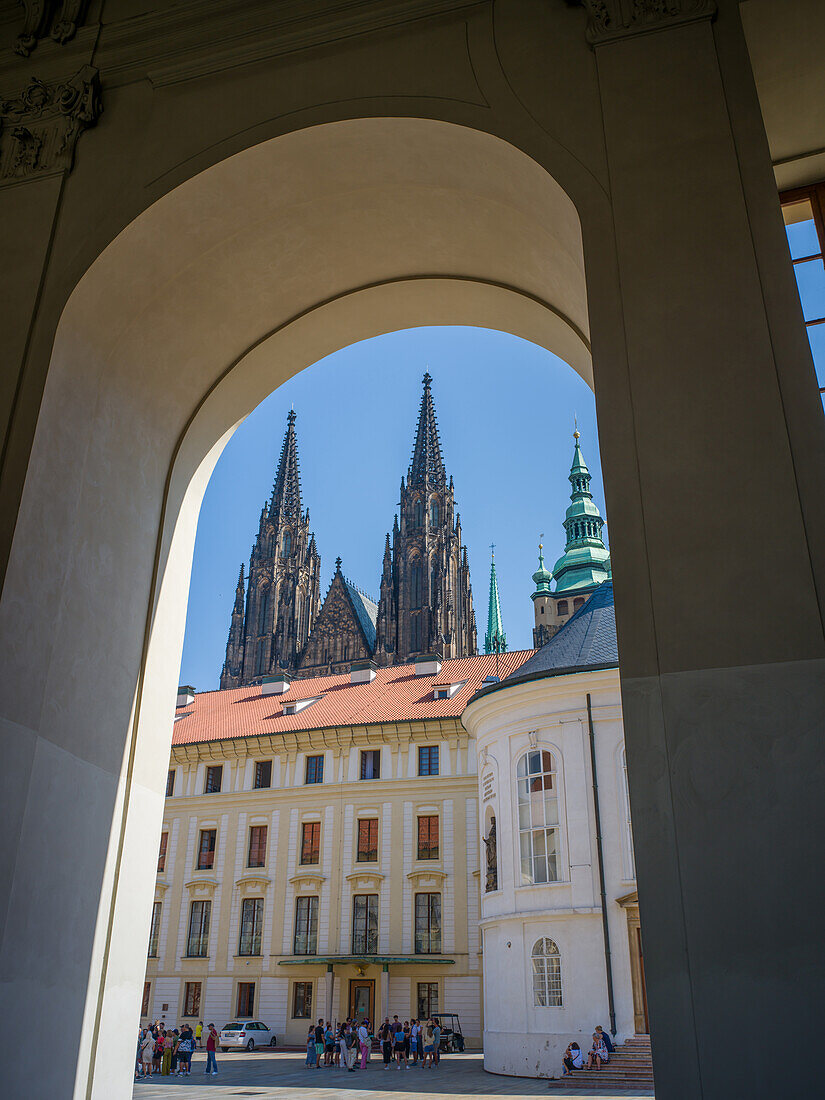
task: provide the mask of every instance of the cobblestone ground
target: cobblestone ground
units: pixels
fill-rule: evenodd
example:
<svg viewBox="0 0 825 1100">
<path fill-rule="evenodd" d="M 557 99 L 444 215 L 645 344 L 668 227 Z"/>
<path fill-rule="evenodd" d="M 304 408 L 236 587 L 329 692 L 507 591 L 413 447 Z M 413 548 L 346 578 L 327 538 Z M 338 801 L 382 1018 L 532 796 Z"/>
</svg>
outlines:
<svg viewBox="0 0 825 1100">
<path fill-rule="evenodd" d="M 351 1074 L 335 1069 L 308 1070 L 304 1066 L 304 1055 L 296 1053 L 263 1052 L 252 1054 L 219 1054 L 219 1075 L 204 1077 L 205 1053 L 196 1053 L 190 1077 L 157 1077 L 136 1082 L 133 1097 L 149 1100 L 219 1100 L 230 1097 L 256 1097 L 267 1100 L 401 1100 L 405 1097 L 427 1097 L 431 1100 L 457 1100 L 480 1096 L 498 1097 L 502 1100 L 517 1100 L 567 1096 L 598 1096 L 615 1100 L 637 1100 L 641 1097 L 652 1097 L 654 1093 L 643 1091 L 602 1092 L 573 1089 L 549 1089 L 549 1082 L 495 1075 L 484 1072 L 481 1054 L 448 1055 L 442 1058 L 439 1068 L 435 1071 L 413 1068 L 408 1071 L 384 1070 L 382 1060 L 374 1057 L 365 1071 Z"/>
</svg>

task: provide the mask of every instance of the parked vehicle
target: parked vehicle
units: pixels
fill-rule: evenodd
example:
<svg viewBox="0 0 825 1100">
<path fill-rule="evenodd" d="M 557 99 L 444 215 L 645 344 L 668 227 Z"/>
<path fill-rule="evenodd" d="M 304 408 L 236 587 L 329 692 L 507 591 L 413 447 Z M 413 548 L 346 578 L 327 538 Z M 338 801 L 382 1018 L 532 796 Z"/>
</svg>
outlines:
<svg viewBox="0 0 825 1100">
<path fill-rule="evenodd" d="M 276 1036 L 265 1024 L 259 1021 L 236 1021 L 227 1024 L 221 1031 L 219 1037 L 220 1049 L 224 1052 L 244 1049 L 250 1052 L 257 1047 L 276 1044 Z"/>
<path fill-rule="evenodd" d="M 440 1049 L 441 1053 L 463 1052 L 465 1048 L 464 1040 L 458 1015 L 450 1013 L 435 1013 L 432 1018 L 438 1022 L 441 1029 Z"/>
</svg>

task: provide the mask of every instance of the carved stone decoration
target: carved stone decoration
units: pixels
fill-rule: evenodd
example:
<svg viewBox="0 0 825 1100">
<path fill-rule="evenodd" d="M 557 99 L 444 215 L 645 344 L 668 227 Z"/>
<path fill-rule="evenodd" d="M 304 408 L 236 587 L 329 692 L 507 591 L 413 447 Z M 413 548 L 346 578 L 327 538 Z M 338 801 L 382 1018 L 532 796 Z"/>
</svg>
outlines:
<svg viewBox="0 0 825 1100">
<path fill-rule="evenodd" d="M 486 848 L 486 881 L 485 892 L 491 892 L 498 889 L 497 872 L 496 825 L 495 818 L 493 818 L 490 825 L 488 836 L 482 838 Z"/>
<path fill-rule="evenodd" d="M 25 13 L 23 29 L 16 40 L 13 48 L 15 53 L 28 58 L 40 40 L 48 37 L 62 45 L 73 38 L 83 18 L 87 0 L 20 0 Z"/>
<path fill-rule="evenodd" d="M 712 18 L 716 11 L 716 0 L 580 0 L 588 15 L 586 36 L 589 43 L 599 45 L 619 38 L 632 36 L 698 20 Z"/>
<path fill-rule="evenodd" d="M 98 69 L 85 65 L 70 79 L 62 83 L 47 84 L 35 77 L 18 97 L 0 102 L 0 184 L 38 175 L 71 170 L 78 137 L 83 130 L 95 124 L 102 110 Z"/>
</svg>

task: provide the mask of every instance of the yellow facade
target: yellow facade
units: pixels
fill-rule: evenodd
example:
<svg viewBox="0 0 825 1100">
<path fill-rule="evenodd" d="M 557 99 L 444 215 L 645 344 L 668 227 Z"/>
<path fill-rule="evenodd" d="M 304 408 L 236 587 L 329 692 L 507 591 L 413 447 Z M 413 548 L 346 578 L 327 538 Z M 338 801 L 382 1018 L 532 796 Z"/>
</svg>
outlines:
<svg viewBox="0 0 825 1100">
<path fill-rule="evenodd" d="M 242 1014 L 263 1022 L 275 1032 L 280 1043 L 303 1045 L 311 1018 L 343 1019 L 358 1005 L 371 1004 L 373 1020 L 396 1014 L 405 1020 L 420 1015 L 419 986 L 424 986 L 430 1009 L 458 1013 L 468 1046 L 481 1046 L 481 965 L 479 931 L 479 824 L 474 743 L 455 718 L 315 730 L 173 746 L 170 764 L 172 794 L 166 799 L 163 828 L 167 853 L 156 881 L 155 908 L 142 1016 L 175 1024 L 187 1013 L 219 1027 Z M 415 915 L 417 894 L 440 894 L 440 953 L 416 954 Z M 353 896 L 377 897 L 377 953 L 353 952 Z M 317 904 L 317 944 L 312 955 L 295 954 L 296 912 Z M 418 817 L 438 818 L 438 858 L 418 859 Z M 257 953 L 240 954 L 243 899 L 262 899 L 263 920 L 243 946 Z M 189 957 L 193 902 L 209 902 L 209 928 L 194 948 L 207 954 Z M 377 858 L 358 859 L 359 820 L 377 820 Z M 251 829 L 266 826 L 262 867 L 249 867 Z M 419 775 L 419 748 L 438 746 L 438 775 Z M 217 832 L 212 867 L 198 868 L 201 833 Z M 301 863 L 304 826 L 318 836 L 318 863 Z M 380 778 L 360 779 L 362 753 L 380 753 Z M 323 783 L 307 783 L 307 757 L 323 756 Z M 255 789 L 256 763 L 271 761 L 271 787 Z M 220 792 L 206 794 L 207 768 L 222 766 Z M 311 1008 L 306 1016 L 306 988 L 295 983 L 311 983 Z M 419 913 L 431 915 L 432 902 L 418 902 Z M 197 906 L 195 927 L 199 929 L 203 906 Z"/>
</svg>

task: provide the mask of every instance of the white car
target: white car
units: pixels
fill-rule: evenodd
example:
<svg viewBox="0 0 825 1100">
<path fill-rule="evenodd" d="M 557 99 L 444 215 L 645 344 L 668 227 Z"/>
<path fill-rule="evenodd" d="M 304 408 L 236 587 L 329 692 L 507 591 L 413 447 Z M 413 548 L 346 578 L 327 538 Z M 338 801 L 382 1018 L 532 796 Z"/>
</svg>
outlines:
<svg viewBox="0 0 825 1100">
<path fill-rule="evenodd" d="M 257 1047 L 276 1044 L 276 1036 L 265 1024 L 259 1021 L 235 1021 L 227 1024 L 220 1032 L 219 1041 L 221 1051 L 238 1050 L 244 1049 L 250 1051 Z"/>
</svg>

